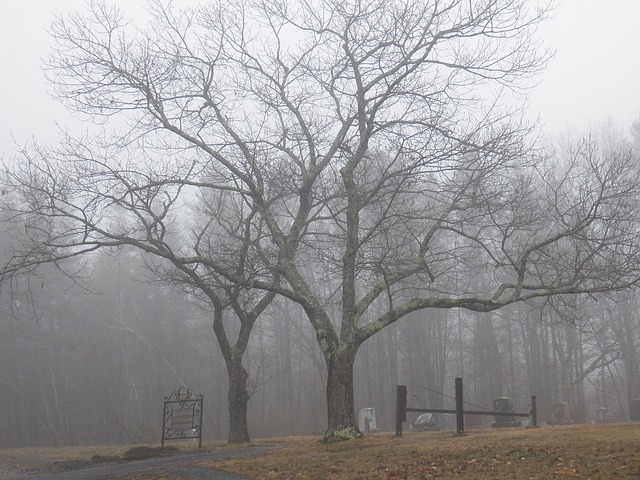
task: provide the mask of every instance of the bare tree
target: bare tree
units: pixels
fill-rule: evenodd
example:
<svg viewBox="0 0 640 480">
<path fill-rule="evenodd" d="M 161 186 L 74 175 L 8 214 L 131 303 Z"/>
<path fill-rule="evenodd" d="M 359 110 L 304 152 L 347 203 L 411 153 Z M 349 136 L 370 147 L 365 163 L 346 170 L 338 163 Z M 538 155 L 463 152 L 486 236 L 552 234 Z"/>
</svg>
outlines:
<svg viewBox="0 0 640 480">
<path fill-rule="evenodd" d="M 207 292 L 209 277 L 229 292 L 258 290 L 284 296 L 302 307 L 312 325 L 327 366 L 327 441 L 358 436 L 353 401 L 353 364 L 361 343 L 414 310 L 461 307 L 483 313 L 526 299 L 613 291 L 634 285 L 638 272 L 636 197 L 640 183 L 630 153 L 600 151 L 586 143 L 560 161 L 549 162 L 530 138 L 531 131 L 509 99 L 520 94 L 549 57 L 536 44 L 535 29 L 547 12 L 525 0 L 457 1 L 347 0 L 233 1 L 180 12 L 153 1 L 150 28 L 134 30 L 119 10 L 93 2 L 87 15 L 59 19 L 52 29 L 59 46 L 49 65 L 61 100 L 72 109 L 115 126 L 116 132 L 79 140 L 67 139 L 58 151 L 25 150 L 20 169 L 12 171 L 12 187 L 24 201 L 15 207 L 29 222 L 20 242 L 24 248 L 4 270 L 8 273 L 100 249 L 131 245 L 170 263 L 215 305 L 219 302 Z M 209 220 L 184 218 L 185 207 L 198 193 L 204 199 L 228 197 L 209 212 Z M 234 214 L 246 235 L 229 226 Z"/>
<path fill-rule="evenodd" d="M 249 278 L 260 273 L 256 268 L 261 262 L 257 260 L 268 254 L 260 247 L 262 231 L 258 222 L 254 222 L 254 213 L 251 208 L 248 215 L 243 214 L 243 205 L 235 205 L 223 194 L 216 197 L 200 199 L 199 223 L 195 223 L 197 230 L 193 230 L 190 245 L 199 256 L 215 260 L 216 266 L 204 264 L 200 268 L 192 266 L 192 259 L 187 260 L 173 255 L 167 258 L 174 269 L 168 271 L 157 265 L 151 267 L 152 271 L 170 285 L 179 285 L 190 294 L 204 302 L 205 307 L 213 311 L 213 330 L 225 362 L 229 381 L 228 400 L 230 429 L 228 439 L 230 443 L 250 442 L 247 416 L 248 402 L 252 396 L 248 386 L 249 373 L 243 363 L 253 328 L 258 318 L 275 298 L 275 292 L 252 289 L 244 282 L 233 283 L 217 272 L 222 268 L 233 273 L 239 278 Z M 235 321 L 232 327 L 225 326 L 225 310 Z M 277 286 L 277 273 L 270 278 Z"/>
<path fill-rule="evenodd" d="M 248 289 L 246 282 L 230 283 L 217 270 L 232 272 L 239 277 L 256 275 L 256 256 L 266 255 L 260 248 L 261 229 L 253 220 L 253 213 L 244 214 L 242 205 L 235 205 L 221 192 L 207 198 L 186 198 L 194 204 L 190 209 L 182 204 L 182 185 L 175 187 L 172 181 L 152 180 L 154 169 L 172 176 L 170 167 L 139 159 L 143 162 L 129 168 L 130 157 L 124 155 L 122 164 L 107 158 L 100 160 L 80 140 L 69 138 L 59 151 L 45 151 L 37 147 L 23 152 L 22 163 L 12 171 L 13 184 L 9 188 L 18 195 L 12 195 L 2 203 L 9 222 L 24 228 L 15 239 L 24 249 L 7 263 L 3 273 L 4 284 L 14 290 L 18 282 L 14 273 L 32 273 L 41 263 L 53 263 L 70 277 L 76 280 L 83 270 L 75 259 L 101 249 L 120 251 L 123 247 L 134 247 L 149 255 L 146 263 L 156 281 L 180 288 L 198 303 L 203 301 L 213 317 L 213 331 L 226 364 L 229 382 L 229 443 L 249 442 L 247 407 L 250 395 L 247 385 L 249 375 L 243 363 L 254 323 L 276 295 L 272 292 Z M 175 252 L 189 247 L 194 254 L 211 260 L 210 264 L 201 264 L 192 257 L 183 257 Z M 193 220 L 187 227 L 177 218 L 187 212 Z M 230 312 L 232 326 L 225 326 L 225 312 Z M 65 260 L 72 260 L 70 270 L 65 269 Z M 192 229 L 185 234 L 183 227 Z"/>
</svg>

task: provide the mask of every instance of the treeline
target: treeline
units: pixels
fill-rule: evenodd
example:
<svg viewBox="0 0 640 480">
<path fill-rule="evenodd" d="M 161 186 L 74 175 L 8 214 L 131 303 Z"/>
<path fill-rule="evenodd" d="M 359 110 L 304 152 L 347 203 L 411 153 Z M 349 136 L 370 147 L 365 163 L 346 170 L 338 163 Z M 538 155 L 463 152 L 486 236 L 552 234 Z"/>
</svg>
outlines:
<svg viewBox="0 0 640 480">
<path fill-rule="evenodd" d="M 195 306 L 185 295 L 149 282 L 139 257 L 132 254 L 115 258 L 106 256 L 93 259 L 91 289 L 81 288 L 52 270 L 43 272 L 38 282 L 32 282 L 29 302 L 3 295 L 0 328 L 0 447 L 159 442 L 163 398 L 183 384 L 204 396 L 204 438 L 224 440 L 228 432 L 227 375 L 211 329 L 211 313 Z M 488 315 L 460 310 L 429 310 L 412 315 L 367 341 L 357 357 L 355 372 L 356 408 L 375 407 L 380 430 L 394 430 L 395 385 L 409 385 L 409 402 L 415 406 L 452 406 L 453 378 L 464 377 L 465 401 L 491 409 L 495 397 L 512 397 L 518 410 L 527 412 L 531 393 L 537 395 L 540 421 L 551 420 L 553 403 L 568 402 L 572 422 L 595 421 L 597 408 L 606 408 L 607 421 L 628 421 L 630 401 L 640 396 L 638 361 L 640 343 L 637 299 L 556 306 L 521 304 Z M 313 333 L 300 308 L 277 299 L 256 325 L 245 364 L 250 373 L 249 427 L 253 437 L 322 434 L 326 427 L 325 366 Z M 233 329 L 233 318 L 226 319 Z"/>
<path fill-rule="evenodd" d="M 241 443 L 253 437 L 324 432 L 325 443 L 360 438 L 355 408 L 376 407 L 380 429 L 390 429 L 396 383 L 409 384 L 411 402 L 444 405 L 456 375 L 465 377 L 469 402 L 490 408 L 495 397 L 511 396 L 520 410 L 535 392 L 543 420 L 557 401 L 570 406 L 565 420 L 588 421 L 594 408 L 605 408 L 611 419 L 624 419 L 635 391 L 636 322 L 618 296 L 637 286 L 640 275 L 640 171 L 633 138 L 612 129 L 553 148 L 527 118 L 526 93 L 551 56 L 540 44 L 536 27 L 552 12 L 547 8 L 529 9 L 526 0 L 479 2 L 238 2 L 186 10 L 152 1 L 145 23 L 130 22 L 122 10 L 100 6 L 56 20 L 51 28 L 54 50 L 46 66 L 58 100 L 88 122 L 87 132 L 65 132 L 55 146 L 28 143 L 1 173 L 0 284 L 4 307 L 3 389 L 7 444 L 56 444 L 157 440 L 162 397 L 183 384 L 205 395 L 205 436 Z M 95 285 L 87 285 L 76 262 L 88 262 Z M 82 288 L 105 292 L 98 297 Z"/>
</svg>

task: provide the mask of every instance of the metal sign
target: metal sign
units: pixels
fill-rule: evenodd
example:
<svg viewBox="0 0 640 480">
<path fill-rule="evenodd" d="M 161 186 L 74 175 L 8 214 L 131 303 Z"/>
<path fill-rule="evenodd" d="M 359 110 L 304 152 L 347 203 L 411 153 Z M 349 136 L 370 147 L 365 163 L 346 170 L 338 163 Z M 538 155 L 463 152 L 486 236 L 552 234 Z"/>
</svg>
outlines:
<svg viewBox="0 0 640 480">
<path fill-rule="evenodd" d="M 181 387 L 173 391 L 170 396 L 164 398 L 163 419 L 162 436 L 161 445 L 163 448 L 165 440 L 175 440 L 198 439 L 200 449 L 202 442 L 202 410 L 203 402 L 202 395 L 197 395 L 185 387 Z"/>
</svg>

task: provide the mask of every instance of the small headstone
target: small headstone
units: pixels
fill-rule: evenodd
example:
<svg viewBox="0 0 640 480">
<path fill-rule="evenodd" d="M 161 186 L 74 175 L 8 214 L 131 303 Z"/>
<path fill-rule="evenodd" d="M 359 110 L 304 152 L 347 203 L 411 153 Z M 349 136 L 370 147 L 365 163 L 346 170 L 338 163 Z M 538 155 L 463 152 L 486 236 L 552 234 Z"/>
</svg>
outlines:
<svg viewBox="0 0 640 480">
<path fill-rule="evenodd" d="M 513 401 L 510 397 L 501 397 L 494 400 L 494 412 L 504 414 L 511 413 L 515 413 Z M 522 422 L 517 420 L 516 417 L 508 415 L 495 415 L 495 421 L 491 423 L 491 427 L 518 427 L 522 425 Z"/>
<path fill-rule="evenodd" d="M 552 420 L 547 423 L 554 425 L 565 425 L 572 424 L 573 422 L 570 417 L 569 403 L 565 402 L 557 402 L 552 405 Z"/>
<path fill-rule="evenodd" d="M 436 418 L 434 414 L 430 413 L 422 413 L 417 417 L 416 421 L 412 423 L 410 427 L 410 431 L 417 432 L 429 431 L 433 431 L 438 430 L 438 426 Z"/>
<path fill-rule="evenodd" d="M 607 408 L 603 407 L 600 407 L 596 409 L 595 414 L 595 422 L 598 423 L 606 423 L 607 421 Z"/>
<path fill-rule="evenodd" d="M 366 433 L 377 431 L 376 416 L 375 409 L 370 407 L 365 407 L 360 410 L 359 415 L 359 428 L 361 432 Z"/>
</svg>

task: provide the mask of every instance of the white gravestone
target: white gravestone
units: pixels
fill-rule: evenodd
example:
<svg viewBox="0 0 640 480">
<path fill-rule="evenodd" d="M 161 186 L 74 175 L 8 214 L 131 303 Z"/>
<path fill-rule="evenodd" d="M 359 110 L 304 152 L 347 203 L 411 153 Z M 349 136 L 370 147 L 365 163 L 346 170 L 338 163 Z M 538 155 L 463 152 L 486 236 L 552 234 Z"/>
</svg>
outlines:
<svg viewBox="0 0 640 480">
<path fill-rule="evenodd" d="M 370 407 L 366 407 L 359 410 L 359 428 L 361 432 L 365 433 L 370 432 L 377 431 L 376 420 L 376 416 L 375 409 Z"/>
</svg>

